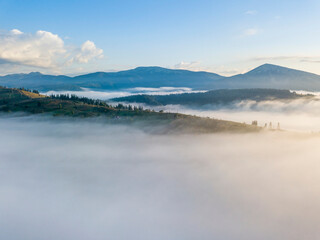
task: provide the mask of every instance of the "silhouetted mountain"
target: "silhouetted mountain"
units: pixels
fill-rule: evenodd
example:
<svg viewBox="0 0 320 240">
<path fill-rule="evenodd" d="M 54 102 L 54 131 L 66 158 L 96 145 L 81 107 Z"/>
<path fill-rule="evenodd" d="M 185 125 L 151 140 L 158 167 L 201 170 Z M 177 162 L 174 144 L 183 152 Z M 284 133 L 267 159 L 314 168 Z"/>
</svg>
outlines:
<svg viewBox="0 0 320 240">
<path fill-rule="evenodd" d="M 31 89 L 46 90 L 54 89 L 63 90 L 68 89 L 72 90 L 81 89 L 72 83 L 72 78 L 67 76 L 61 75 L 55 76 L 57 75 L 45 75 L 38 72 L 32 72 L 28 74 L 12 74 L 0 77 L 0 85 L 5 86 L 17 88 L 22 87 Z"/>
<path fill-rule="evenodd" d="M 223 89 L 256 88 L 265 88 L 288 89 L 299 90 L 320 91 L 320 76 L 314 74 L 269 64 L 265 64 L 245 74 L 241 74 L 230 77 L 224 77 L 214 73 L 204 72 L 196 72 L 185 70 L 176 70 L 157 67 L 139 67 L 131 70 L 116 72 L 99 72 L 82 75 L 74 77 L 62 76 L 46 75 L 36 72 L 25 74 L 13 74 L 0 77 L 0 85 L 11 87 L 22 87 L 30 89 L 37 89 L 42 91 L 49 90 L 79 90 L 82 88 L 89 88 L 103 90 L 114 90 L 139 87 L 148 87 L 152 88 L 163 87 L 187 87 L 200 90 Z"/>
<path fill-rule="evenodd" d="M 185 87 L 201 89 L 206 89 L 214 81 L 218 79 L 222 79 L 225 78 L 217 74 L 205 72 L 195 72 L 184 70 L 175 70 L 158 67 L 140 67 L 130 70 L 110 73 L 100 72 L 78 76 L 73 79 L 83 87 L 89 88 L 112 89 L 118 89 L 140 87 L 151 87 L 155 88 L 160 87 Z"/>
<path fill-rule="evenodd" d="M 22 87 L 30 89 L 47 90 L 79 90 L 83 88 L 105 89 L 112 90 L 139 87 L 185 87 L 201 89 L 206 89 L 214 80 L 225 78 L 217 74 L 205 72 L 195 72 L 184 70 L 175 70 L 158 67 L 139 67 L 131 70 L 116 72 L 99 72 L 82 75 L 74 77 L 63 76 L 45 75 L 39 73 L 19 74 L 14 74 L 0 77 L 0 85 L 11 87 Z"/>
</svg>

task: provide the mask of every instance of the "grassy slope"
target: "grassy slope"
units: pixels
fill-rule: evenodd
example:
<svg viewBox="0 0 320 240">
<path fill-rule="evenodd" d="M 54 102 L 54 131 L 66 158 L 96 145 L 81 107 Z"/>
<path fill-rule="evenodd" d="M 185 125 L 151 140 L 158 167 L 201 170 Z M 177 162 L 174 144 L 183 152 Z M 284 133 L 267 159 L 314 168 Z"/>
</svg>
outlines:
<svg viewBox="0 0 320 240">
<path fill-rule="evenodd" d="M 259 128 L 254 126 L 228 121 L 217 120 L 215 119 L 203 118 L 181 114 L 173 113 L 166 113 L 154 112 L 146 110 L 137 110 L 119 109 L 108 106 L 100 106 L 87 104 L 80 101 L 76 101 L 56 99 L 25 91 L 16 89 L 2 88 L 0 86 L 0 111 L 9 112 L 25 112 L 33 114 L 42 113 L 46 113 L 55 116 L 91 117 L 97 117 L 102 116 L 106 118 L 106 120 L 114 122 L 132 123 L 143 122 L 143 127 L 155 128 L 159 126 L 165 126 L 167 131 L 196 132 L 219 132 L 223 131 L 238 132 L 249 132 L 261 130 Z"/>
</svg>

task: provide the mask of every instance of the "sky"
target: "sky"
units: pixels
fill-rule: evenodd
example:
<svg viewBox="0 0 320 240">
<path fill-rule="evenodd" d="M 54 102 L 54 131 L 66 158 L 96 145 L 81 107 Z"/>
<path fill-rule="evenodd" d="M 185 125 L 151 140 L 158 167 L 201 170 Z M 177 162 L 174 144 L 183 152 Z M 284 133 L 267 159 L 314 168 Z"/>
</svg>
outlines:
<svg viewBox="0 0 320 240">
<path fill-rule="evenodd" d="M 56 1 L 24 0 L 0 0 L 0 74 L 39 71 L 43 73 L 73 75 L 97 71 L 118 71 L 143 66 L 157 66 L 198 71 L 203 70 L 227 76 L 245 72 L 265 63 L 271 63 L 320 74 L 320 30 L 319 26 L 320 22 L 320 2 L 316 0 L 270 0 L 266 1 L 262 0 L 183 0 L 138 0 L 134 1 L 124 0 L 80 0 Z"/>
</svg>

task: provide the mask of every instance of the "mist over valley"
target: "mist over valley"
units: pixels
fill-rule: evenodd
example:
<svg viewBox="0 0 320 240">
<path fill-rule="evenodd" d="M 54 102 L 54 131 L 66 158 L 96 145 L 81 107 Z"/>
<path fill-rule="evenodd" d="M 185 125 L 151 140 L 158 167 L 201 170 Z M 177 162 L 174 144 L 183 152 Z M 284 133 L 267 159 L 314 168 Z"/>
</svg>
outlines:
<svg viewBox="0 0 320 240">
<path fill-rule="evenodd" d="M 176 0 L 164 1 L 130 0 L 24 1 L 0 0 L 0 240 L 319 240 L 320 204 L 320 47 L 320 34 L 316 27 L 320 24 L 320 0 L 219 1 L 215 0 L 180 1 Z"/>
<path fill-rule="evenodd" d="M 318 233 L 319 192 L 317 186 L 319 179 L 318 149 L 319 139 L 317 135 L 300 135 L 281 132 L 269 132 L 248 134 L 154 135 L 125 125 L 111 126 L 102 122 L 65 120 L 31 116 L 27 117 L 0 117 L 0 162 L 1 166 L 0 185 L 0 213 L 0 239 L 105 239 L 106 235 L 113 239 L 213 239 L 297 239 L 304 238 L 315 239 Z"/>
</svg>

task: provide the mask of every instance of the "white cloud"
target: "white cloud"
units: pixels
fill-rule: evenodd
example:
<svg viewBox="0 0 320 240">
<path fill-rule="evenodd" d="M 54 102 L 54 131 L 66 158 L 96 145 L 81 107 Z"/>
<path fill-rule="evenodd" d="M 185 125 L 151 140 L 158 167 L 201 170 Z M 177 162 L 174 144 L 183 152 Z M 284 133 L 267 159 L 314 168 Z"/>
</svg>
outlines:
<svg viewBox="0 0 320 240">
<path fill-rule="evenodd" d="M 86 42 L 82 44 L 80 51 L 74 58 L 74 61 L 81 63 L 89 63 L 87 62 L 93 59 L 98 59 L 103 58 L 103 50 L 96 47 L 93 41 L 86 41 Z"/>
<path fill-rule="evenodd" d="M 0 63 L 5 64 L 12 67 L 17 66 L 56 69 L 65 67 L 67 63 L 86 63 L 95 58 L 103 58 L 103 50 L 96 47 L 94 43 L 90 41 L 86 41 L 79 49 L 73 46 L 66 46 L 62 38 L 56 34 L 46 31 L 39 30 L 35 34 L 25 33 L 17 29 L 16 29 L 0 34 Z"/>
<path fill-rule="evenodd" d="M 37 31 L 36 34 L 27 34 L 15 29 L 6 34 L 0 36 L 0 59 L 12 63 L 22 65 L 40 67 L 44 67 L 46 68 L 55 66 L 55 60 L 57 56 L 66 53 L 63 40 L 59 36 L 46 31 Z"/>
<path fill-rule="evenodd" d="M 196 61 L 191 62 L 187 62 L 181 61 L 181 62 L 175 65 L 174 66 L 175 69 L 193 70 L 196 71 L 194 70 L 199 70 L 199 66 L 200 62 Z"/>
<path fill-rule="evenodd" d="M 13 29 L 10 31 L 13 35 L 14 34 L 19 35 L 24 33 L 17 29 Z"/>
</svg>

